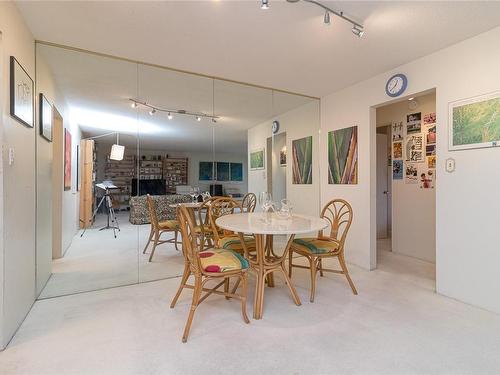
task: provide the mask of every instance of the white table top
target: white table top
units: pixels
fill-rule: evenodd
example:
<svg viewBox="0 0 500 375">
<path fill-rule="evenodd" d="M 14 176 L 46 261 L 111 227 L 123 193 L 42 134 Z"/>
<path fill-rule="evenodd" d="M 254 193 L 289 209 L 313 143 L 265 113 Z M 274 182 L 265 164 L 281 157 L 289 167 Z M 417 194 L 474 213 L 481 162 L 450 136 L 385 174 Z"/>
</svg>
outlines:
<svg viewBox="0 0 500 375">
<path fill-rule="evenodd" d="M 170 204 L 169 206 L 173 208 L 175 208 L 179 206 L 181 206 L 189 208 L 199 208 L 204 203 L 200 202 L 182 202 L 180 203 Z"/>
<path fill-rule="evenodd" d="M 301 234 L 321 230 L 329 226 L 328 221 L 317 217 L 294 214 L 290 219 L 281 219 L 274 213 L 268 214 L 260 213 L 242 213 L 222 216 L 216 220 L 216 224 L 220 227 L 227 230 L 243 233 L 264 234 Z"/>
</svg>

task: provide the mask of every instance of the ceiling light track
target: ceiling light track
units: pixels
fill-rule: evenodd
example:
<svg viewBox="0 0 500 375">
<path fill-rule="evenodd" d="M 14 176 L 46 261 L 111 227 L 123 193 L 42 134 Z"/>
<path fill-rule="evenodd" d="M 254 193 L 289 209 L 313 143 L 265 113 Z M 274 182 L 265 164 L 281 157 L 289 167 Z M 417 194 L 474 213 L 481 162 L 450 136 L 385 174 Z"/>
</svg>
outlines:
<svg viewBox="0 0 500 375">
<path fill-rule="evenodd" d="M 144 101 L 141 101 L 136 99 L 130 98 L 132 108 L 136 108 L 140 106 L 146 107 L 146 108 L 150 109 L 149 113 L 152 117 L 156 112 L 162 112 L 167 113 L 167 117 L 169 120 L 173 119 L 173 114 L 177 114 L 187 116 L 191 116 L 195 118 L 199 122 L 203 118 L 211 119 L 210 120 L 215 123 L 220 116 L 206 114 L 201 112 L 193 112 L 180 109 L 169 109 L 156 106 L 148 103 Z"/>
<path fill-rule="evenodd" d="M 292 3 L 296 3 L 300 1 L 306 2 L 317 6 L 321 8 L 325 11 L 324 20 L 325 24 L 329 25 L 331 21 L 330 18 L 330 13 L 346 21 L 353 25 L 351 30 L 353 34 L 359 37 L 362 37 L 364 33 L 364 26 L 360 23 L 345 15 L 342 11 L 338 11 L 331 8 L 317 1 L 313 0 L 287 0 L 287 2 Z M 269 9 L 269 2 L 262 0 L 261 3 L 261 9 Z"/>
</svg>

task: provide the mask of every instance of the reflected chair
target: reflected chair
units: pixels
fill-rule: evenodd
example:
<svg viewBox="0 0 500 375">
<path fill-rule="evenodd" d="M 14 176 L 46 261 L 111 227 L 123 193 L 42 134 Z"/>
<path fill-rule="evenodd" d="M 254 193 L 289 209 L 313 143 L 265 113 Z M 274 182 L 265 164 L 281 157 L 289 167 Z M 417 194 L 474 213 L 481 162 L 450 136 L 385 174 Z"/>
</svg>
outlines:
<svg viewBox="0 0 500 375">
<path fill-rule="evenodd" d="M 185 265 L 184 271 L 179 288 L 173 299 L 170 307 L 174 308 L 179 297 L 184 288 L 193 289 L 192 303 L 182 338 L 182 342 L 186 342 L 188 337 L 194 316 L 195 311 L 202 301 L 212 294 L 224 295 L 227 299 L 236 298 L 241 300 L 241 311 L 244 322 L 248 324 L 249 321 L 246 310 L 247 281 L 248 261 L 236 252 L 230 250 L 210 248 L 202 251 L 198 251 L 198 246 L 194 223 L 190 214 L 186 207 L 179 207 L 178 213 L 183 244 L 182 248 L 184 257 Z M 237 283 L 242 285 L 240 294 L 236 294 L 236 287 L 233 292 L 229 292 L 229 283 L 231 278 L 237 278 Z M 213 288 L 206 288 L 205 284 L 212 280 L 218 282 Z M 192 274 L 194 277 L 194 285 L 187 284 L 188 279 Z M 223 286 L 224 292 L 218 289 Z"/>
<path fill-rule="evenodd" d="M 241 206 L 242 208 L 242 212 L 246 212 L 250 213 L 254 212 L 256 205 L 257 199 L 255 194 L 253 193 L 247 193 L 243 198 Z"/>
<path fill-rule="evenodd" d="M 310 269 L 311 277 L 311 284 L 310 301 L 314 302 L 316 283 L 316 277 L 318 270 L 323 277 L 323 272 L 331 272 L 345 275 L 353 293 L 357 295 L 358 293 L 350 276 L 345 262 L 344 253 L 345 240 L 352 221 L 353 214 L 351 205 L 347 201 L 340 199 L 335 199 L 326 204 L 322 211 L 320 216 L 325 219 L 330 223 L 329 234 L 325 236 L 322 229 L 316 238 L 302 238 L 294 240 L 289 251 L 289 276 L 292 277 L 292 267 Z M 324 269 L 322 263 L 323 259 L 337 257 L 341 270 Z M 309 266 L 298 265 L 292 263 L 293 254 L 294 252 L 307 258 L 309 262 Z"/>
<path fill-rule="evenodd" d="M 149 238 L 143 251 L 143 254 L 145 254 L 150 243 L 153 242 L 153 247 L 149 258 L 149 262 L 151 262 L 155 251 L 157 246 L 161 244 L 168 243 L 173 243 L 178 251 L 178 240 L 179 224 L 177 220 L 171 220 L 159 221 L 157 216 L 156 205 L 154 199 L 148 194 L 146 198 L 147 204 L 150 220 L 151 229 L 150 233 Z M 173 232 L 175 237 L 167 240 L 161 240 L 160 236 L 164 233 L 172 233 Z"/>
<path fill-rule="evenodd" d="M 244 254 L 244 247 L 238 235 L 233 232 L 225 230 L 217 226 L 216 221 L 218 218 L 224 215 L 232 214 L 241 212 L 242 208 L 234 199 L 226 197 L 216 199 L 212 202 L 209 208 L 209 218 L 214 238 L 214 245 L 218 248 L 229 249 L 237 252 L 241 255 L 248 257 L 248 254 Z M 256 247 L 254 236 L 244 236 L 245 245 L 249 252 L 255 251 Z"/>
<path fill-rule="evenodd" d="M 197 239 L 201 250 L 215 246 L 214 245 L 214 236 L 213 232 L 212 227 L 209 220 L 209 210 L 211 203 L 220 198 L 216 196 L 206 199 L 197 210 L 197 217 L 194 217 L 195 226 L 194 228 Z"/>
</svg>

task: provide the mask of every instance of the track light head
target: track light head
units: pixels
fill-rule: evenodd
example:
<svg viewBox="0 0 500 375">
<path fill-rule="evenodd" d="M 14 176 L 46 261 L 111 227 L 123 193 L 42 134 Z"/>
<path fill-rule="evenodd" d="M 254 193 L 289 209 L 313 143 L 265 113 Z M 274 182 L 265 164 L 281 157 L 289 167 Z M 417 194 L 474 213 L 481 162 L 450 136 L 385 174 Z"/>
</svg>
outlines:
<svg viewBox="0 0 500 375">
<path fill-rule="evenodd" d="M 268 0 L 261 0 L 261 7 L 259 7 L 263 10 L 265 10 L 269 9 L 269 4 Z"/>
<path fill-rule="evenodd" d="M 201 121 L 201 117 L 200 116 L 196 116 L 196 121 L 200 122 Z"/>
<path fill-rule="evenodd" d="M 167 117 L 170 121 L 171 120 L 173 119 L 173 116 L 169 111 Z"/>
<path fill-rule="evenodd" d="M 353 24 L 352 30 L 351 30 L 353 34 L 360 38 L 362 37 L 364 33 L 364 29 L 359 27 L 360 26 L 354 25 Z"/>
<path fill-rule="evenodd" d="M 154 108 L 152 108 L 149 112 L 150 115 L 152 116 L 156 113 L 156 109 Z"/>
<path fill-rule="evenodd" d="M 212 123 L 217 123 L 217 120 L 214 118 L 211 119 Z"/>
<path fill-rule="evenodd" d="M 331 22 L 330 17 L 330 13 L 327 11 L 325 11 L 324 20 L 324 24 L 329 25 L 330 25 Z"/>
<path fill-rule="evenodd" d="M 137 108 L 138 106 L 138 104 L 134 101 L 133 103 L 132 101 L 131 107 L 133 108 Z"/>
</svg>

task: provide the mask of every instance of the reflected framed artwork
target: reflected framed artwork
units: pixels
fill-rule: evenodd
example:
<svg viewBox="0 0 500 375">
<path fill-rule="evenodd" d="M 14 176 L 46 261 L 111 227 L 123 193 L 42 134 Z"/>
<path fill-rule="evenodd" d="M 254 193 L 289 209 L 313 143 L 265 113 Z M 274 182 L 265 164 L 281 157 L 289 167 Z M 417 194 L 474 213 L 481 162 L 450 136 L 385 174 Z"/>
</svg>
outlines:
<svg viewBox="0 0 500 375">
<path fill-rule="evenodd" d="M 242 182 L 243 180 L 243 164 L 241 163 L 230 163 L 230 180 L 234 182 Z"/>
<path fill-rule="evenodd" d="M 308 136 L 303 138 L 292 141 L 292 184 L 312 184 L 312 144 L 313 140 L 312 136 Z"/>
<path fill-rule="evenodd" d="M 65 127 L 64 132 L 64 190 L 71 190 L 71 164 L 72 160 L 71 139 L 71 134 Z"/>
<path fill-rule="evenodd" d="M 53 113 L 53 109 L 52 105 L 41 92 L 39 95 L 39 119 L 40 135 L 48 141 L 52 142 Z"/>
<path fill-rule="evenodd" d="M 264 150 L 262 147 L 261 149 L 257 149 L 251 152 L 250 155 L 250 169 L 253 170 L 258 170 L 263 169 L 265 168 L 264 155 Z"/>
<path fill-rule="evenodd" d="M 216 180 L 219 181 L 229 181 L 230 179 L 230 166 L 229 168 L 230 163 L 228 162 L 217 162 L 216 165 Z"/>
<path fill-rule="evenodd" d="M 357 126 L 346 128 L 330 131 L 328 134 L 328 160 L 329 164 L 328 175 L 329 184 L 358 184 L 358 137 Z"/>
<path fill-rule="evenodd" d="M 214 176 L 213 169 L 213 165 L 214 163 L 210 161 L 210 162 L 206 161 L 203 161 L 199 162 L 199 180 L 202 181 L 212 181 Z"/>
<path fill-rule="evenodd" d="M 453 151 L 458 150 L 477 148 L 495 147 L 500 145 L 500 90 L 496 92 L 467 99 L 457 101 L 449 104 L 449 150 Z"/>
<path fill-rule="evenodd" d="M 12 117 L 16 119 L 24 125 L 30 127 L 34 127 L 34 82 L 23 67 L 19 63 L 14 56 L 10 56 L 10 113 Z"/>
</svg>

